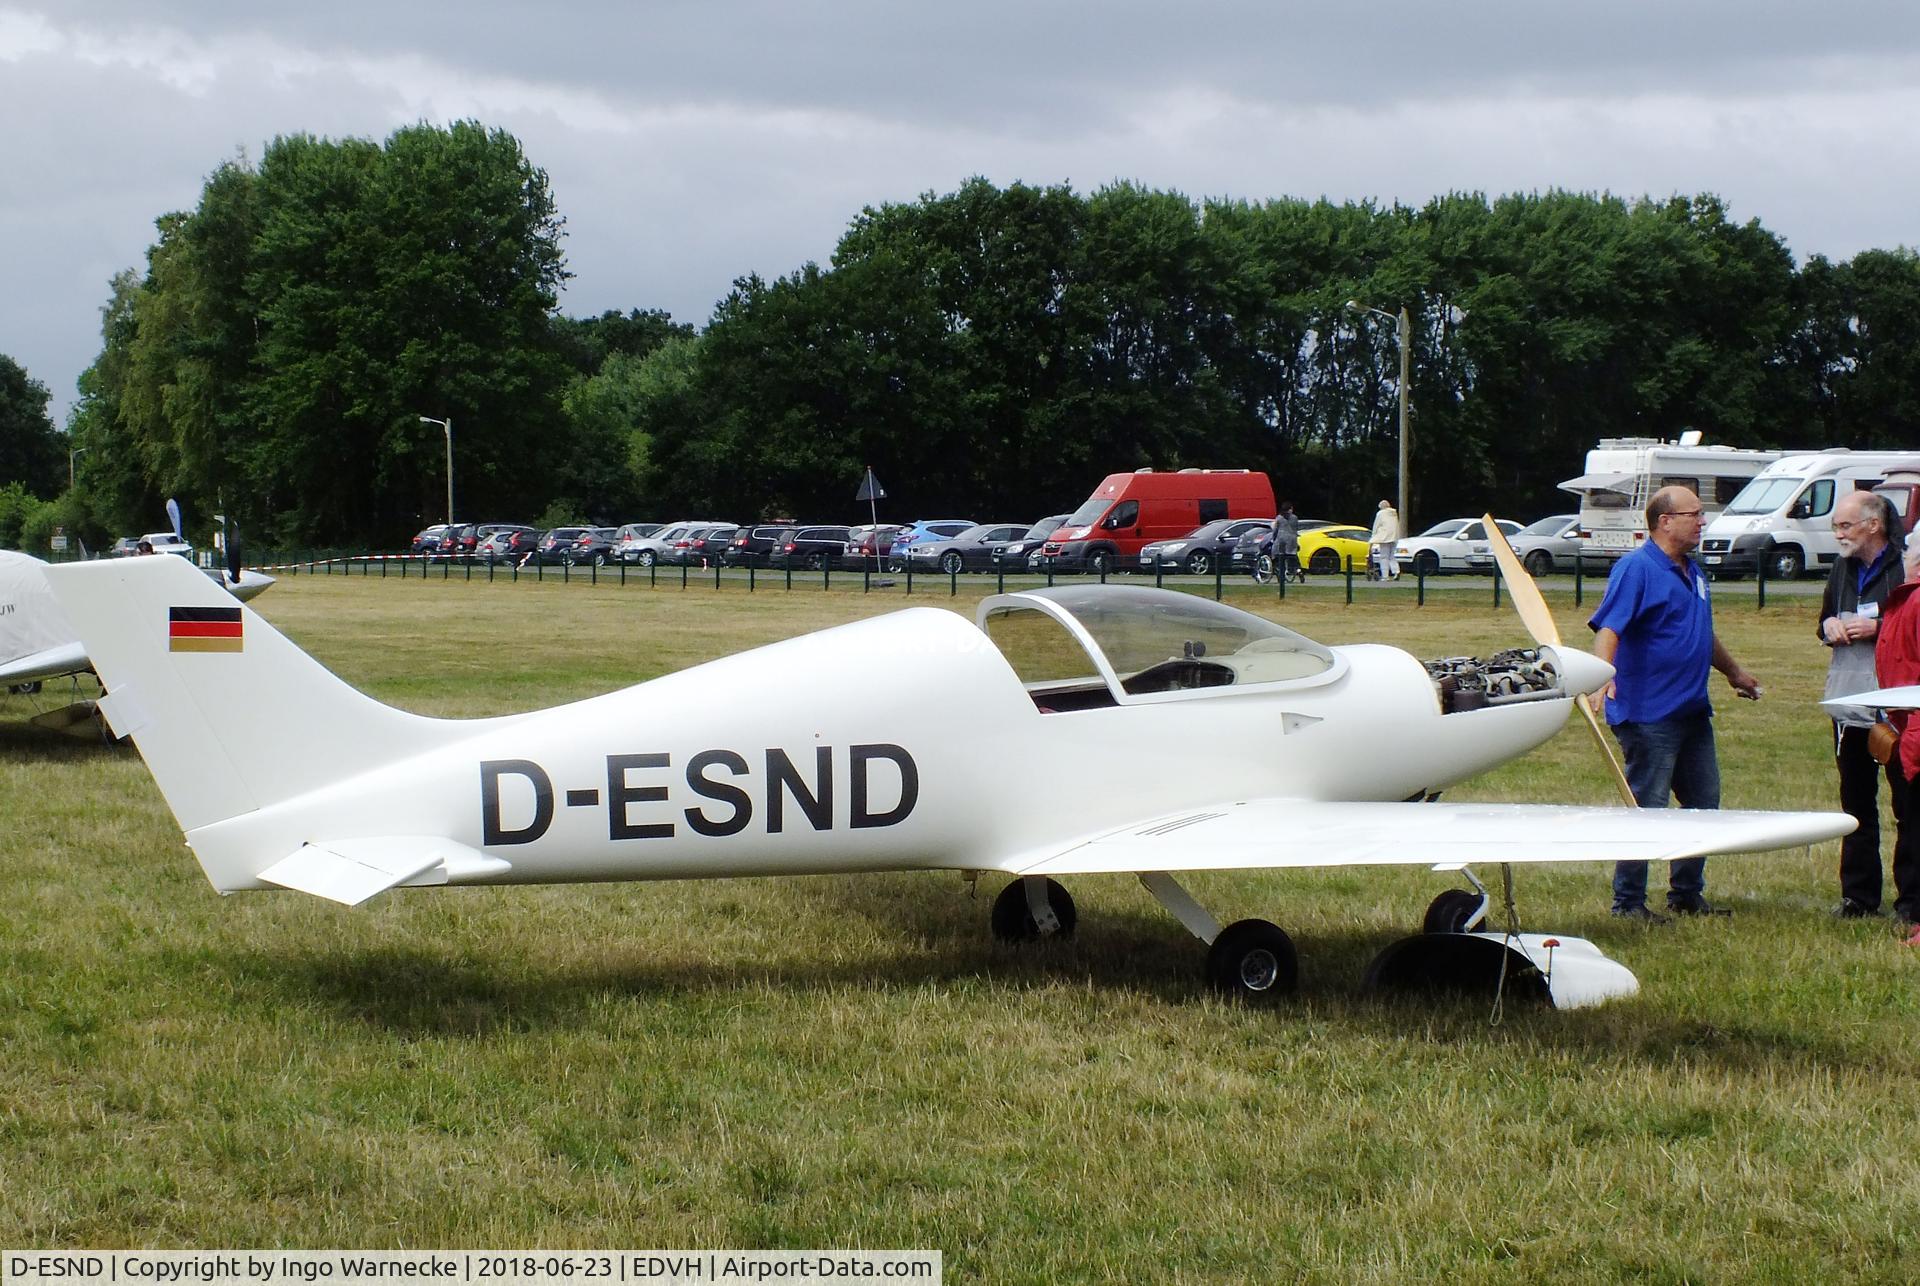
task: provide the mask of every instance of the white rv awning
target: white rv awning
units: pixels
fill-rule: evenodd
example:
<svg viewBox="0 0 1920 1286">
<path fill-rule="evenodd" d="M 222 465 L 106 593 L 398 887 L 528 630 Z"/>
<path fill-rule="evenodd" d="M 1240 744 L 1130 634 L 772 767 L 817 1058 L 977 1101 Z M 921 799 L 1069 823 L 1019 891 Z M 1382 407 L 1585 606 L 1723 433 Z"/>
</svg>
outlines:
<svg viewBox="0 0 1920 1286">
<path fill-rule="evenodd" d="M 1618 492 L 1631 495 L 1635 476 L 1631 474 L 1610 474 L 1595 473 L 1585 474 L 1558 484 L 1559 489 L 1577 493 L 1601 490 Z"/>
</svg>

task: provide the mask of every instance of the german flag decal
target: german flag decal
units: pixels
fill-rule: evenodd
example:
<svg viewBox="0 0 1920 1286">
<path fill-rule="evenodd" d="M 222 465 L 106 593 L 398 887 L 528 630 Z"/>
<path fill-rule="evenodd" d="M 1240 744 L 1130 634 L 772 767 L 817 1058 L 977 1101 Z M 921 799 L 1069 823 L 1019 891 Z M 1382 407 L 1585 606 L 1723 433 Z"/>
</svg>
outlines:
<svg viewBox="0 0 1920 1286">
<path fill-rule="evenodd" d="M 169 609 L 169 650 L 173 652 L 239 652 L 243 650 L 241 608 L 237 607 L 173 607 Z"/>
</svg>

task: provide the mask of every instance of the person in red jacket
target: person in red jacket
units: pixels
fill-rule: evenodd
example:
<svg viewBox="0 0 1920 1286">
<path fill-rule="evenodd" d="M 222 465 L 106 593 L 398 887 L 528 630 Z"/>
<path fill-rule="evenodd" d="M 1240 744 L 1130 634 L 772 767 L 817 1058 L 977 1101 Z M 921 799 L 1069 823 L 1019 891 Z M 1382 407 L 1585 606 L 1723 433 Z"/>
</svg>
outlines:
<svg viewBox="0 0 1920 1286">
<path fill-rule="evenodd" d="M 1904 582 L 1894 587 L 1887 597 L 1876 642 L 1876 679 L 1883 688 L 1920 684 L 1920 540 L 1909 544 L 1903 558 Z M 1920 817 L 1896 826 L 1893 866 L 1896 888 L 1903 901 L 1920 895 L 1920 822 Z M 1898 776 L 1910 792 L 1920 775 L 1920 717 L 1913 711 L 1890 711 L 1887 715 L 1899 733 L 1897 749 Z M 1920 947 L 1920 926 L 1915 926 L 1905 944 Z"/>
</svg>

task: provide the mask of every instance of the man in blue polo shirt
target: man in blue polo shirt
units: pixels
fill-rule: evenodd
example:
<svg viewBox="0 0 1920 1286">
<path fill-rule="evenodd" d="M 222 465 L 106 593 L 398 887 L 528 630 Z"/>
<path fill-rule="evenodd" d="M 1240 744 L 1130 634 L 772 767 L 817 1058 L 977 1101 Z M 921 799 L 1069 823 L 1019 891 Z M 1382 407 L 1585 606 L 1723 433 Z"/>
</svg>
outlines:
<svg viewBox="0 0 1920 1286">
<path fill-rule="evenodd" d="M 1589 623 L 1596 633 L 1595 655 L 1615 665 L 1615 678 L 1606 691 L 1606 716 L 1623 750 L 1628 783 L 1642 808 L 1666 808 L 1670 793 L 1685 809 L 1719 808 L 1720 784 L 1707 685 L 1709 668 L 1721 671 L 1739 696 L 1758 700 L 1761 687 L 1714 636 L 1708 581 L 1689 555 L 1699 544 L 1704 522 L 1700 499 L 1686 487 L 1670 486 L 1655 492 L 1646 509 L 1649 540 L 1615 567 L 1602 601 Z M 1646 906 L 1647 862 L 1618 862 L 1613 882 L 1613 915 L 1654 925 L 1669 921 Z M 1672 861 L 1666 907 L 1675 914 L 1724 915 L 1704 899 L 1704 857 Z"/>
</svg>

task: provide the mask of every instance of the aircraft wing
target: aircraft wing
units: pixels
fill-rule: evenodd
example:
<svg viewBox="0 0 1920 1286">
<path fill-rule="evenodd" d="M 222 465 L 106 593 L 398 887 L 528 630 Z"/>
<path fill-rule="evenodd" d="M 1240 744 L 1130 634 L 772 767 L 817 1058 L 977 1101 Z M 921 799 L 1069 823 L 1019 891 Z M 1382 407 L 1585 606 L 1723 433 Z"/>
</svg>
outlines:
<svg viewBox="0 0 1920 1286">
<path fill-rule="evenodd" d="M 1372 865 L 1419 865 L 1452 870 L 1469 864 L 1661 860 L 1796 847 L 1842 836 L 1856 828 L 1854 819 L 1843 813 L 1654 809 L 1477 803 L 1382 803 L 1264 799 L 1183 811 L 1145 820 L 1050 853 L 1021 855 L 1001 868 L 1021 876 Z"/>
<path fill-rule="evenodd" d="M 0 686 L 35 682 L 83 672 L 92 667 L 84 647 L 78 640 L 12 658 L 0 663 Z"/>
</svg>

